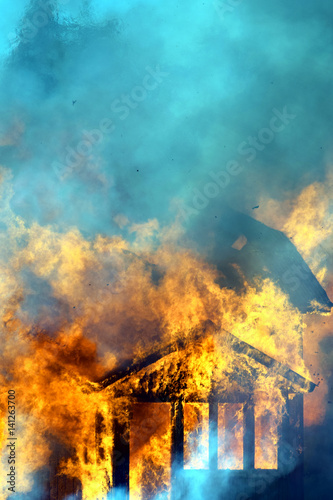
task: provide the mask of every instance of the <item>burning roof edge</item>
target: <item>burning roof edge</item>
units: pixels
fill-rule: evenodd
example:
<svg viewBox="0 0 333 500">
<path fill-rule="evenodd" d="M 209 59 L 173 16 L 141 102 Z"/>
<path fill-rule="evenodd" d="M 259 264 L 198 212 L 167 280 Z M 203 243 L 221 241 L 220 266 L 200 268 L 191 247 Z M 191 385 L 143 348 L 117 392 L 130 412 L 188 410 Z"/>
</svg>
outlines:
<svg viewBox="0 0 333 500">
<path fill-rule="evenodd" d="M 164 357 L 177 351 L 185 349 L 190 342 L 195 342 L 203 339 L 208 333 L 212 333 L 212 329 L 217 330 L 215 326 L 211 322 L 207 322 L 204 329 L 204 333 L 200 330 L 194 332 L 190 339 L 181 339 L 175 342 L 170 343 L 148 355 L 143 359 L 133 363 L 133 360 L 127 360 L 119 367 L 111 371 L 104 379 L 99 382 L 101 389 L 108 387 L 125 378 L 134 375 L 143 369 L 148 367 Z M 246 342 L 241 340 L 238 337 L 223 329 L 226 341 L 233 350 L 239 354 L 244 354 L 267 368 L 274 369 L 276 373 L 306 392 L 312 392 L 317 385 L 296 372 L 286 365 L 269 356 Z"/>
<path fill-rule="evenodd" d="M 312 392 L 317 385 L 296 372 L 286 365 L 269 356 L 246 342 L 239 339 L 231 333 L 224 330 L 224 331 L 227 336 L 227 340 L 235 352 L 245 354 L 256 361 L 268 368 L 275 368 L 278 375 L 279 375 L 308 392 Z"/>
</svg>

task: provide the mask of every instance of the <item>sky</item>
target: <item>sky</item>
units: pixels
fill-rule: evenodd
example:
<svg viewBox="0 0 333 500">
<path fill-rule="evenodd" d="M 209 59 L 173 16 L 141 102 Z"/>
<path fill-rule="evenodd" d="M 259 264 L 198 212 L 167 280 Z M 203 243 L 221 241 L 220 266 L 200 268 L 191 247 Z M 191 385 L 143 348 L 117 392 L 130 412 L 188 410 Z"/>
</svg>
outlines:
<svg viewBox="0 0 333 500">
<path fill-rule="evenodd" d="M 152 239 L 178 224 L 193 236 L 193 248 L 199 248 L 210 231 L 215 239 L 220 226 L 213 225 L 214 219 L 222 217 L 227 206 L 297 238 L 287 220 L 290 214 L 301 219 L 309 208 L 317 207 L 318 211 L 309 227 L 317 234 L 316 219 L 324 232 L 308 247 L 296 246 L 321 283 L 332 292 L 332 263 L 327 236 L 332 234 L 332 93 L 332 24 L 333 6 L 331 1 L 244 0 L 178 1 L 158 2 L 151 0 L 17 0 L 0 5 L 0 158 L 1 178 L 5 178 L 6 217 L 0 223 L 0 228 L 5 232 L 9 220 L 18 217 L 28 229 L 36 224 L 46 232 L 50 227 L 60 235 L 73 231 L 87 241 L 117 236 L 129 241 Z M 33 314 L 55 306 L 47 285 L 25 270 L 22 279 L 33 289 L 39 289 L 39 295 L 26 300 L 25 309 Z M 332 422 L 332 413 L 327 413 L 313 430 L 322 442 Z M 330 381 L 331 344 L 328 335 L 318 341 L 327 355 L 324 359 L 327 376 Z M 322 473 L 312 463 L 308 479 L 311 496 Z M 299 216 L 293 203 L 304 198 L 309 193 L 310 205 Z M 321 453 L 311 433 L 308 443 L 314 457 Z M 230 229 L 234 223 L 232 217 L 223 223 Z M 329 465 L 330 451 L 326 449 L 323 456 Z M 2 252 L 5 259 L 8 251 L 4 242 Z"/>
</svg>

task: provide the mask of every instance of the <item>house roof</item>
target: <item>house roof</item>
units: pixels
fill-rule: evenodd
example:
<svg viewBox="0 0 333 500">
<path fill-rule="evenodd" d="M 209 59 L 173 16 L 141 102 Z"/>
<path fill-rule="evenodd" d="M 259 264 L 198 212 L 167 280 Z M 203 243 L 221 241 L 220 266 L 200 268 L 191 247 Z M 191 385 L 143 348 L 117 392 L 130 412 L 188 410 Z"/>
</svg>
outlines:
<svg viewBox="0 0 333 500">
<path fill-rule="evenodd" d="M 243 285 L 235 268 L 235 264 L 240 268 L 249 282 L 253 282 L 256 277 L 269 278 L 279 285 L 282 290 L 289 296 L 291 303 L 303 313 L 315 311 L 329 313 L 333 305 L 324 289 L 319 282 L 290 239 L 282 232 L 274 229 L 260 222 L 245 214 L 236 211 L 220 203 L 216 206 L 212 203 L 198 215 L 193 225 L 189 227 L 187 233 L 191 240 L 195 242 L 200 252 L 222 272 L 227 281 L 227 285 L 237 289 Z M 234 245 L 240 238 L 244 239 L 241 245 Z"/>
<path fill-rule="evenodd" d="M 207 322 L 203 330 L 199 330 L 194 332 L 191 337 L 184 340 L 180 339 L 176 342 L 170 343 L 152 352 L 144 358 L 138 361 L 127 360 L 120 366 L 107 374 L 107 375 L 100 383 L 101 388 L 105 388 L 125 379 L 127 380 L 141 371 L 151 366 L 165 357 L 180 350 L 185 350 L 189 345 L 200 341 L 209 334 L 218 333 L 212 322 Z M 264 353 L 246 342 L 241 340 L 229 332 L 222 330 L 225 341 L 235 353 L 244 355 L 270 370 L 273 370 L 275 375 L 280 377 L 289 383 L 296 391 L 307 392 L 312 392 L 317 385 L 282 363 Z"/>
</svg>

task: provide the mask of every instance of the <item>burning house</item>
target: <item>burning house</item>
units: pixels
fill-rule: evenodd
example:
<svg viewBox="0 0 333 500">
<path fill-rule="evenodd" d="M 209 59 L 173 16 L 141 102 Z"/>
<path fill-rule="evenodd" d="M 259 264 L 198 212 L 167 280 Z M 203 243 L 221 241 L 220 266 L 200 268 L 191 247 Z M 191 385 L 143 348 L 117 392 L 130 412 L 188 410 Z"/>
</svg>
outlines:
<svg viewBox="0 0 333 500">
<path fill-rule="evenodd" d="M 332 497 L 333 403 L 333 209 L 332 110 L 331 88 L 333 2 L 245 2 L 233 0 L 206 2 L 180 1 L 22 0 L 2 3 L 1 57 L 0 178 L 1 357 L 0 370 L 0 500 L 320 500 Z"/>
<path fill-rule="evenodd" d="M 214 480 L 217 491 L 226 481 L 222 474 L 228 474 L 229 485 L 239 499 L 242 492 L 251 491 L 251 486 L 263 494 L 262 485 L 272 483 L 282 475 L 286 476 L 280 482 L 277 491 L 281 498 L 302 498 L 302 456 L 303 452 L 302 431 L 302 394 L 313 391 L 315 384 L 279 362 L 227 332 L 218 332 L 210 325 L 187 342 L 170 346 L 133 365 L 131 369 L 112 374 L 102 382 L 113 398 L 131 394 L 131 402 L 126 413 L 128 418 L 114 416 L 115 452 L 113 459 L 113 486 L 128 489 L 132 482 L 138 490 L 138 498 L 154 498 L 158 487 L 168 490 L 171 484 L 171 498 L 186 498 L 187 488 L 193 471 L 209 481 Z M 165 433 L 169 435 L 170 448 L 164 446 L 169 461 L 172 465 L 167 478 L 153 463 L 142 449 L 147 443 L 138 444 L 142 431 L 148 441 L 154 437 L 151 431 L 160 429 L 160 422 L 153 422 L 158 418 L 170 420 L 164 423 Z M 203 349 L 209 358 L 203 367 L 197 366 L 194 379 L 188 373 L 191 356 L 186 351 Z M 131 464 L 142 470 L 140 480 L 130 471 Z M 210 367 L 210 383 L 203 381 Z M 275 396 L 267 390 L 267 385 L 275 387 Z M 223 338 L 221 342 L 215 343 L 215 336 Z M 163 380 L 171 380 L 171 385 L 163 384 Z M 276 402 L 277 393 L 281 401 Z M 163 436 L 159 438 L 163 447 Z M 155 408 L 150 409 L 151 402 Z"/>
<path fill-rule="evenodd" d="M 190 498 L 193 482 L 204 486 L 200 498 L 215 498 L 243 499 L 248 498 L 298 500 L 303 499 L 303 395 L 315 389 L 302 359 L 302 332 L 289 333 L 287 324 L 285 337 L 281 338 L 273 331 L 260 331 L 254 335 L 236 326 L 234 331 L 228 331 L 209 320 L 182 336 L 175 337 L 171 342 L 152 343 L 151 348 L 134 359 L 125 360 L 101 380 L 86 388 L 98 397 L 102 394 L 105 405 L 96 407 L 93 432 L 94 450 L 83 447 L 82 454 L 90 475 L 102 474 L 99 492 L 87 489 L 89 498 L 103 498 L 109 494 L 123 499 Z M 239 269 L 254 268 L 243 264 L 260 248 L 262 268 L 245 277 L 250 281 L 258 274 L 271 276 L 284 292 L 284 300 L 290 300 L 302 313 L 311 310 L 329 311 L 332 305 L 324 291 L 295 248 L 285 236 L 244 215 L 232 213 L 237 223 L 221 229 L 226 247 L 219 258 L 211 245 L 211 256 L 227 277 L 228 287 L 232 284 L 237 293 Z M 80 499 L 80 482 L 75 479 L 75 459 L 57 474 L 57 460 L 54 461 L 54 473 L 48 480 L 48 498 L 60 500 L 71 494 Z M 230 227 L 237 227 L 237 233 L 228 231 Z"/>
</svg>

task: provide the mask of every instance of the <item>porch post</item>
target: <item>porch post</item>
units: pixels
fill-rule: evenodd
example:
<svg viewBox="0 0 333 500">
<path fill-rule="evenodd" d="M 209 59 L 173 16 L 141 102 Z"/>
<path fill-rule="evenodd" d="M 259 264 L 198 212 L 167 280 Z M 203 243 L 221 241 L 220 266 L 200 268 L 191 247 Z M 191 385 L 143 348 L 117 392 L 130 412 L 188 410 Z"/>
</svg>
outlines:
<svg viewBox="0 0 333 500">
<path fill-rule="evenodd" d="M 129 499 L 129 474 L 130 452 L 129 440 L 130 422 L 130 415 L 128 410 L 128 417 L 127 421 L 121 420 L 115 414 L 113 424 L 113 431 L 114 441 L 112 461 L 113 488 L 121 488 L 124 490 L 125 498 Z"/>
<path fill-rule="evenodd" d="M 180 498 L 182 485 L 181 473 L 184 463 L 184 424 L 183 420 L 184 416 L 184 407 L 183 409 L 184 402 L 181 397 L 177 400 L 172 402 L 171 409 L 171 420 L 172 424 L 171 433 L 171 484 L 171 500 L 175 498 Z"/>
<path fill-rule="evenodd" d="M 243 443 L 244 463 L 244 470 L 250 471 L 254 470 L 255 462 L 255 429 L 254 408 L 254 404 L 253 399 L 251 396 L 244 405 L 244 439 Z"/>
<path fill-rule="evenodd" d="M 210 471 L 217 471 L 218 467 L 218 401 L 214 398 L 212 398 L 209 403 L 209 467 Z"/>
</svg>

